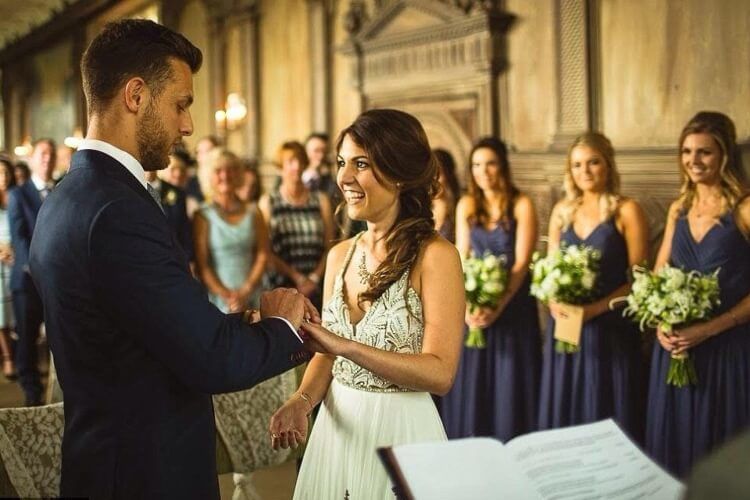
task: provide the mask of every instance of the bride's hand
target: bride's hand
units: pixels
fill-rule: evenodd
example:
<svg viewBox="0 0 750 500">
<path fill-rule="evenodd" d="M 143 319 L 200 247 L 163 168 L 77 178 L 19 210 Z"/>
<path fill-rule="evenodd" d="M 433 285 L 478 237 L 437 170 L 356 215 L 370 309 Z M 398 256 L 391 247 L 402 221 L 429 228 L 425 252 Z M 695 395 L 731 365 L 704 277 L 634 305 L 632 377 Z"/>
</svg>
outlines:
<svg viewBox="0 0 750 500">
<path fill-rule="evenodd" d="M 310 409 L 309 404 L 297 394 L 295 394 L 283 404 L 272 416 L 270 420 L 269 429 L 271 440 L 271 445 L 274 450 L 291 448 L 296 449 L 299 445 L 304 444 L 307 438 L 308 426 L 308 418 L 307 414 Z"/>
<path fill-rule="evenodd" d="M 314 352 L 319 352 L 324 354 L 337 355 L 344 355 L 347 345 L 351 342 L 331 332 L 322 326 L 313 323 L 305 322 L 300 327 L 306 335 L 305 342 L 308 349 Z"/>
</svg>

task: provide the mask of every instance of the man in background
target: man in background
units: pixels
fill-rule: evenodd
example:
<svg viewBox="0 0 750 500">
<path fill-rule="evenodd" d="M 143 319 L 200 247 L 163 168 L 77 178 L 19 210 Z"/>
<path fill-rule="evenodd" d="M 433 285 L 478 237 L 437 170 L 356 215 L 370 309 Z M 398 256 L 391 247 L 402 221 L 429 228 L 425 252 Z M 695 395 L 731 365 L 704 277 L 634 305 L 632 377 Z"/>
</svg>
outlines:
<svg viewBox="0 0 750 500">
<path fill-rule="evenodd" d="M 24 393 L 26 406 L 37 406 L 42 404 L 42 386 L 38 363 L 38 350 L 37 343 L 43 318 L 42 302 L 29 272 L 29 254 L 31 241 L 40 208 L 55 184 L 51 176 L 56 163 L 56 146 L 53 140 L 44 138 L 35 142 L 30 160 L 31 176 L 29 180 L 9 192 L 8 201 L 8 214 L 14 258 L 14 262 L 11 270 L 10 287 L 12 292 L 16 329 L 19 338 L 16 347 L 16 363 L 20 384 Z"/>
</svg>

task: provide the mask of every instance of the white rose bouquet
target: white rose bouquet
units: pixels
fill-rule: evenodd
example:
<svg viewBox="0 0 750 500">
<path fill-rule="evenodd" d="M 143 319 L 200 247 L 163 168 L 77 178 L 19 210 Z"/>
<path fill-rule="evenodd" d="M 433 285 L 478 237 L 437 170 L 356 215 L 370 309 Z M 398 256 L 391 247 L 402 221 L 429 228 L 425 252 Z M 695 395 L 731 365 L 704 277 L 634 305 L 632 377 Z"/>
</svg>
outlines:
<svg viewBox="0 0 750 500">
<path fill-rule="evenodd" d="M 598 250 L 588 246 L 569 245 L 560 247 L 543 258 L 535 253 L 531 267 L 532 274 L 531 279 L 530 294 L 545 304 L 553 302 L 575 305 L 585 304 L 595 296 L 595 285 L 600 263 L 601 254 Z M 570 353 L 577 352 L 579 346 L 560 340 L 556 340 L 555 348 L 558 353 Z"/>
<path fill-rule="evenodd" d="M 627 305 L 622 315 L 629 316 L 639 323 L 642 332 L 646 327 L 660 328 L 665 335 L 669 335 L 675 326 L 688 324 L 696 321 L 708 319 L 712 310 L 720 304 L 718 277 L 718 268 L 714 273 L 707 275 L 694 271 L 687 272 L 666 264 L 656 272 L 640 267 L 634 267 L 633 272 L 634 278 L 630 293 L 627 297 Z M 694 364 L 687 353 L 672 354 L 666 383 L 679 387 L 697 384 L 697 379 Z"/>
<path fill-rule="evenodd" d="M 500 298 L 507 288 L 507 271 L 504 266 L 505 259 L 486 252 L 483 257 L 470 257 L 463 260 L 463 269 L 466 297 L 469 308 L 472 313 L 482 306 L 492 308 L 496 307 Z M 486 343 L 482 329 L 478 327 L 470 327 L 465 344 L 468 348 L 484 348 Z"/>
</svg>

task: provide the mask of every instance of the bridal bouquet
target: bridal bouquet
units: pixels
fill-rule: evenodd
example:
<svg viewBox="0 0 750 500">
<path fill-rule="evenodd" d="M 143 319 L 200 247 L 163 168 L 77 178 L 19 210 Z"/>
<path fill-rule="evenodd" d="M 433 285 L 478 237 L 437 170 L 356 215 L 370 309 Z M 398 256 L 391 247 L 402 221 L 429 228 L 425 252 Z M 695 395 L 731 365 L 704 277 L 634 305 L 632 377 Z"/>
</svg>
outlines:
<svg viewBox="0 0 750 500">
<path fill-rule="evenodd" d="M 467 302 L 472 313 L 482 306 L 492 308 L 496 307 L 500 298 L 507 288 L 507 271 L 504 266 L 505 257 L 499 257 L 488 253 L 481 257 L 470 257 L 463 260 L 463 269 L 466 297 Z M 484 348 L 486 343 L 482 329 L 477 327 L 470 327 L 465 345 L 471 348 Z"/>
<path fill-rule="evenodd" d="M 696 321 L 708 319 L 713 308 L 719 305 L 718 270 L 711 274 L 705 275 L 695 271 L 686 272 L 681 269 L 666 265 L 655 272 L 636 266 L 633 271 L 634 278 L 623 314 L 631 317 L 639 323 L 642 332 L 646 327 L 659 328 L 668 336 L 676 325 L 684 325 Z M 676 355 L 672 353 L 666 383 L 678 387 L 697 384 L 697 377 L 694 365 L 687 352 Z"/>
<path fill-rule="evenodd" d="M 601 253 L 592 247 L 570 245 L 563 246 L 543 257 L 536 253 L 533 258 L 530 294 L 546 304 L 553 302 L 575 305 L 579 305 L 589 302 L 595 295 L 595 285 L 601 257 Z M 579 346 L 557 339 L 555 346 L 557 353 L 570 353 L 577 352 Z"/>
</svg>

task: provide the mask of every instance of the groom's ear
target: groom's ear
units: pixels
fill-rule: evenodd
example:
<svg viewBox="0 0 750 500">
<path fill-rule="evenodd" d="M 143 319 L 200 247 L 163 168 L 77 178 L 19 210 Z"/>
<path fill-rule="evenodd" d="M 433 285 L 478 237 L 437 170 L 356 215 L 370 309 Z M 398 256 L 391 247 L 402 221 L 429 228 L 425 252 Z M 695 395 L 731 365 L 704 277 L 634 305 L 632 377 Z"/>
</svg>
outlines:
<svg viewBox="0 0 750 500">
<path fill-rule="evenodd" d="M 124 90 L 124 97 L 126 106 L 130 112 L 137 113 L 141 107 L 145 102 L 146 96 L 148 89 L 143 79 L 139 77 L 133 77 L 126 82 Z"/>
</svg>

